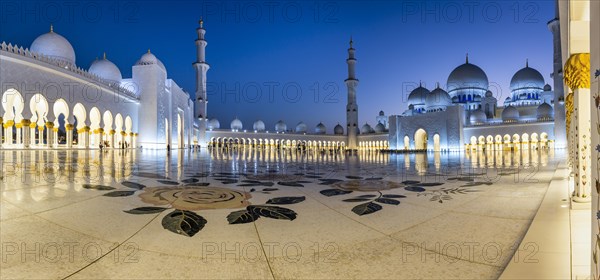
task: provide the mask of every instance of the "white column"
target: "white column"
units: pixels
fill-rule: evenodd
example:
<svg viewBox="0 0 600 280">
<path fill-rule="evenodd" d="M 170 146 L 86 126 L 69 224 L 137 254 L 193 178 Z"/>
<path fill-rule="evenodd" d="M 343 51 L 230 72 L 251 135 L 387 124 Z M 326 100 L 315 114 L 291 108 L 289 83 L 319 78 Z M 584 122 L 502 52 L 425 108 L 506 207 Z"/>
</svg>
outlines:
<svg viewBox="0 0 600 280">
<path fill-rule="evenodd" d="M 66 144 L 67 148 L 72 148 L 73 136 L 73 132 L 74 126 L 71 124 L 67 124 L 65 125 L 66 133 Z"/>
</svg>

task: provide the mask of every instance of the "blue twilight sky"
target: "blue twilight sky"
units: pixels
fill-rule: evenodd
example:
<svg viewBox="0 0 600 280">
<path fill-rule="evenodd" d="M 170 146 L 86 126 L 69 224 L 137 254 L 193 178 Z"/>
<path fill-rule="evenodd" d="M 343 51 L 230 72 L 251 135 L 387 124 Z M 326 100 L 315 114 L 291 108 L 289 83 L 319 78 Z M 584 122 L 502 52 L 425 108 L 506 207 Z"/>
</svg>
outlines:
<svg viewBox="0 0 600 280">
<path fill-rule="evenodd" d="M 360 123 L 374 124 L 377 113 L 383 109 L 387 115 L 401 113 L 407 108 L 406 100 L 411 89 L 421 81 L 431 90 L 439 81 L 444 88 L 449 73 L 465 61 L 465 54 L 469 52 L 469 61 L 481 67 L 487 74 L 494 93 L 500 101 L 508 96 L 510 79 L 529 60 L 529 65 L 539 70 L 548 83 L 552 84 L 549 74 L 552 70 L 552 35 L 545 24 L 554 17 L 554 1 L 215 1 L 25 1 L 5 0 L 0 2 L 0 40 L 28 47 L 37 36 L 47 32 L 52 22 L 55 31 L 68 39 L 76 50 L 77 64 L 85 69 L 105 51 L 109 59 L 119 67 L 124 77 L 131 78 L 131 67 L 149 48 L 165 65 L 169 76 L 194 97 L 195 73 L 192 64 L 196 58 L 194 41 L 199 18 L 203 17 L 206 30 L 207 47 L 209 106 L 208 116 L 219 118 L 222 127 L 229 127 L 229 122 L 237 115 L 244 123 L 244 128 L 250 128 L 256 119 L 262 119 L 271 131 L 278 120 L 283 119 L 291 128 L 302 120 L 312 129 L 321 120 L 331 134 L 334 124 L 345 122 L 346 87 L 343 81 L 347 78 L 346 60 L 349 37 L 353 35 L 357 58 L 358 98 Z"/>
</svg>

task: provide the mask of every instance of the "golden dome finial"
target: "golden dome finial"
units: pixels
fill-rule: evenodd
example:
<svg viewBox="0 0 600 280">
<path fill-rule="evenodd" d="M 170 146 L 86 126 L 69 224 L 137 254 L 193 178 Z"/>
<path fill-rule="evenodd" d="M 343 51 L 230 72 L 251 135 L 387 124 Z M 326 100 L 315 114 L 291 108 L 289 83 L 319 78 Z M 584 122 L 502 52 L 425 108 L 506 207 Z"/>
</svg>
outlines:
<svg viewBox="0 0 600 280">
<path fill-rule="evenodd" d="M 103 59 L 106 60 L 106 52 L 103 52 Z"/>
<path fill-rule="evenodd" d="M 468 57 L 468 53 L 466 53 L 466 64 L 470 63 L 469 62 Z"/>
<path fill-rule="evenodd" d="M 53 24 L 51 24 L 50 27 L 50 32 L 53 33 Z"/>
<path fill-rule="evenodd" d="M 148 49 L 147 53 L 151 53 L 150 49 Z"/>
<path fill-rule="evenodd" d="M 200 28 L 203 28 L 203 22 L 204 22 L 202 17 L 200 17 L 199 24 L 200 24 Z"/>
<path fill-rule="evenodd" d="M 526 60 L 526 68 L 530 67 L 528 65 L 528 57 Z"/>
</svg>

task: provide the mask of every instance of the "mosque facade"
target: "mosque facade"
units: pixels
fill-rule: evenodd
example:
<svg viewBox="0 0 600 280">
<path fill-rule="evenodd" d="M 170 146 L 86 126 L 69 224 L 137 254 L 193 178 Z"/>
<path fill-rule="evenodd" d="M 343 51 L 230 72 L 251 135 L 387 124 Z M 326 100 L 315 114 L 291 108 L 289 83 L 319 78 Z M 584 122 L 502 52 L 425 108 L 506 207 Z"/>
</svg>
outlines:
<svg viewBox="0 0 600 280">
<path fill-rule="evenodd" d="M 359 124 L 357 96 L 359 96 L 355 50 L 351 39 L 347 60 L 348 76 L 345 82 L 347 89 L 346 119 L 330 130 L 321 122 L 312 127 L 303 122 L 291 126 L 280 119 L 273 128 L 267 128 L 263 121 L 255 120 L 251 125 L 237 118 L 227 123 L 209 117 L 206 83 L 210 67 L 206 58 L 206 31 L 201 20 L 197 31 L 195 68 L 196 72 L 195 100 L 169 77 L 164 64 L 149 50 L 141 56 L 132 67 L 132 78 L 123 78 L 120 69 L 104 55 L 92 62 L 88 70 L 77 66 L 75 51 L 67 39 L 53 30 L 36 38 L 29 48 L 4 43 L 0 45 L 0 82 L 2 89 L 1 121 L 3 126 L 1 148 L 131 148 L 138 147 L 154 149 L 237 145 L 294 148 L 300 147 L 347 150 L 374 149 L 413 151 L 446 151 L 466 149 L 487 149 L 562 148 L 567 146 L 563 131 L 565 122 L 563 89 L 546 84 L 543 75 L 527 63 L 514 74 L 510 82 L 510 96 L 503 100 L 497 100 L 490 88 L 487 73 L 468 58 L 450 73 L 444 87 L 438 83 L 432 90 L 420 85 L 409 93 L 407 111 L 387 116 L 382 110 L 374 119 L 375 125 Z M 561 35 L 551 26 L 554 35 L 555 53 Z M 555 67 L 561 67 L 560 55 L 555 55 Z M 555 69 L 552 77 L 561 79 L 559 69 Z"/>
</svg>

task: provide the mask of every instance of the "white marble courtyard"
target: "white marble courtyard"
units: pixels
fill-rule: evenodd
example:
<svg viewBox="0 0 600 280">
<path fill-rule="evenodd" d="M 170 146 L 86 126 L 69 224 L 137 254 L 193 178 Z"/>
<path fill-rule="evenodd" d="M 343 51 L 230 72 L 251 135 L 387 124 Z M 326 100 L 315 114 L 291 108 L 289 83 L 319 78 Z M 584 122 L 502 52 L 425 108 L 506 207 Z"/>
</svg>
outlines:
<svg viewBox="0 0 600 280">
<path fill-rule="evenodd" d="M 165 151 L 70 151 L 66 150 L 2 151 L 0 236 L 2 245 L 1 279 L 44 278 L 96 279 L 100 278 L 143 279 L 186 278 L 213 279 L 249 278 L 256 279 L 342 279 L 359 278 L 414 279 L 483 279 L 498 278 L 510 262 L 531 262 L 539 259 L 540 244 L 535 242 L 521 243 L 542 201 L 558 165 L 564 158 L 561 153 L 550 150 L 507 152 L 439 153 L 394 155 L 363 151 L 356 156 L 314 152 L 300 152 L 268 150 L 208 151 L 174 150 L 168 158 Z"/>
</svg>

